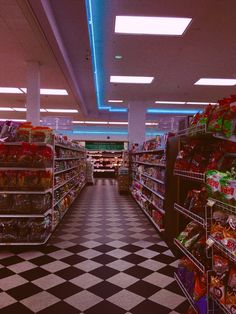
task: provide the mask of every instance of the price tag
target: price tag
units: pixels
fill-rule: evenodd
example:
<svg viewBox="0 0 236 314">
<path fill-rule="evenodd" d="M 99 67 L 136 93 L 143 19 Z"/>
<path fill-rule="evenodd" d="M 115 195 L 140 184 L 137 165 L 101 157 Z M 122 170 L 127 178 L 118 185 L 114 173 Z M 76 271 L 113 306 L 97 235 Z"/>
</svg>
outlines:
<svg viewBox="0 0 236 314">
<path fill-rule="evenodd" d="M 214 240 L 210 238 L 209 237 L 206 241 L 206 243 L 208 247 L 209 248 L 213 246 L 214 242 Z"/>
<path fill-rule="evenodd" d="M 215 203 L 215 201 L 211 199 L 208 199 L 207 206 L 208 206 L 212 207 Z"/>
</svg>

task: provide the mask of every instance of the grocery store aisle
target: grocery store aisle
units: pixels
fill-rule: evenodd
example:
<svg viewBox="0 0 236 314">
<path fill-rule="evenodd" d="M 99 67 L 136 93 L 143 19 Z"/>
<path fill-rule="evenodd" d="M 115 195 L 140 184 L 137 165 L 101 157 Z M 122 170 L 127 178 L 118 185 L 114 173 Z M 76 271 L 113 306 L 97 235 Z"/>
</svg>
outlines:
<svg viewBox="0 0 236 314">
<path fill-rule="evenodd" d="M 131 313 L 135 314 L 178 313 L 185 314 L 188 305 L 177 286 L 173 278 L 176 261 L 166 244 L 162 241 L 150 223 L 130 196 L 118 194 L 115 180 L 109 179 L 96 179 L 95 185 L 86 187 L 57 230 L 46 247 L 29 249 L 18 248 L 10 251 L 5 250 L 0 252 L 0 313 L 55 313 L 114 314 Z"/>
</svg>

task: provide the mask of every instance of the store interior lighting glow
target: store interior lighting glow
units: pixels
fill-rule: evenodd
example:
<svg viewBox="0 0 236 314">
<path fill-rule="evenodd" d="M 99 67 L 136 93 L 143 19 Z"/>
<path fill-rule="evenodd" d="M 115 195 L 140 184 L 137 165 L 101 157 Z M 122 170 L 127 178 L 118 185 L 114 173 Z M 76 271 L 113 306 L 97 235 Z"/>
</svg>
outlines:
<svg viewBox="0 0 236 314">
<path fill-rule="evenodd" d="M 4 93 L 15 94 L 22 94 L 22 92 L 19 88 L 7 87 L 0 87 L 0 93 Z"/>
<path fill-rule="evenodd" d="M 0 119 L 0 121 L 8 121 L 21 122 L 26 122 L 26 119 Z"/>
<path fill-rule="evenodd" d="M 155 101 L 156 104 L 184 104 L 187 102 L 179 101 Z"/>
<path fill-rule="evenodd" d="M 15 111 L 21 112 L 25 112 L 28 110 L 25 108 L 11 108 Z"/>
<path fill-rule="evenodd" d="M 40 94 L 43 95 L 68 95 L 67 91 L 64 89 L 40 89 Z M 27 88 L 19 88 L 25 93 L 27 93 Z"/>
<path fill-rule="evenodd" d="M 210 86 L 208 85 L 217 86 L 232 86 L 236 85 L 236 79 L 232 79 L 214 78 L 202 78 L 195 82 L 194 86 L 195 85 L 205 85 Z"/>
<path fill-rule="evenodd" d="M 164 114 L 181 114 L 192 115 L 198 113 L 196 112 L 200 112 L 198 110 L 194 110 L 176 109 L 170 110 L 172 109 L 163 109 L 149 108 L 151 109 L 147 109 L 147 113 L 151 113 Z"/>
<path fill-rule="evenodd" d="M 108 124 L 108 122 L 104 121 L 84 121 L 85 124 Z"/>
<path fill-rule="evenodd" d="M 175 17 L 156 17 L 134 16 L 116 16 L 115 25 L 115 33 L 130 34 L 140 34 L 163 35 L 182 35 L 190 23 L 192 19 L 191 18 Z"/>
<path fill-rule="evenodd" d="M 215 105 L 218 103 L 212 102 L 188 102 L 185 104 L 198 105 L 207 105 L 210 104 Z"/>
<path fill-rule="evenodd" d="M 78 110 L 74 109 L 46 109 L 47 112 L 56 113 L 78 113 Z"/>
<path fill-rule="evenodd" d="M 112 76 L 114 75 L 110 76 L 110 82 L 113 83 L 125 83 L 142 84 L 149 84 L 153 82 L 154 77 L 138 76 Z"/>
<path fill-rule="evenodd" d="M 109 124 L 112 125 L 128 125 L 128 122 L 123 122 L 119 121 L 115 122 L 114 121 L 110 121 Z"/>
<path fill-rule="evenodd" d="M 113 100 L 111 99 L 107 101 L 110 103 L 123 103 L 123 100 Z"/>
<path fill-rule="evenodd" d="M 0 111 L 14 111 L 13 108 L 9 107 L 0 107 Z"/>
</svg>

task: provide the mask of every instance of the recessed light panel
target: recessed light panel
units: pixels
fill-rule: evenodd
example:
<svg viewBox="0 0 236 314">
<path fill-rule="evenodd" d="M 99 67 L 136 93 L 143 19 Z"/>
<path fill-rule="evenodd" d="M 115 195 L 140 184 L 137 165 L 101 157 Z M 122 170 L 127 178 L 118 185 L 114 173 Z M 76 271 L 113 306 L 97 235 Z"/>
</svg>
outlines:
<svg viewBox="0 0 236 314">
<path fill-rule="evenodd" d="M 78 110 L 74 109 L 46 109 L 47 112 L 56 113 L 78 113 Z"/>
<path fill-rule="evenodd" d="M 0 107 L 0 111 L 13 111 L 13 109 L 9 107 Z"/>
<path fill-rule="evenodd" d="M 67 91 L 64 89 L 40 89 L 40 94 L 43 95 L 68 95 Z M 25 93 L 27 93 L 27 88 L 21 88 L 21 90 Z"/>
<path fill-rule="evenodd" d="M 138 76 L 110 76 L 110 82 L 113 83 L 128 83 L 145 84 L 149 84 L 153 82 L 154 77 Z"/>
<path fill-rule="evenodd" d="M 212 104 L 210 105 L 215 105 L 218 103 L 212 102 L 188 102 L 185 104 L 196 105 L 205 105 Z"/>
<path fill-rule="evenodd" d="M 236 79 L 231 79 L 215 78 L 202 78 L 198 80 L 194 85 L 205 85 L 222 86 L 232 86 L 236 85 Z"/>
<path fill-rule="evenodd" d="M 25 108 L 13 108 L 13 110 L 20 112 L 25 112 L 28 110 Z"/>
<path fill-rule="evenodd" d="M 155 103 L 160 104 L 184 104 L 187 102 L 177 101 L 155 101 Z"/>
<path fill-rule="evenodd" d="M 15 94 L 21 94 L 22 92 L 19 88 L 7 87 L 0 87 L 0 93 L 4 93 Z"/>
<path fill-rule="evenodd" d="M 108 100 L 109 103 L 123 103 L 123 100 Z"/>
<path fill-rule="evenodd" d="M 132 34 L 140 34 L 163 35 L 182 35 L 190 23 L 192 19 L 191 18 L 165 17 L 153 17 L 131 16 L 116 16 L 115 27 L 115 33 Z"/>
</svg>

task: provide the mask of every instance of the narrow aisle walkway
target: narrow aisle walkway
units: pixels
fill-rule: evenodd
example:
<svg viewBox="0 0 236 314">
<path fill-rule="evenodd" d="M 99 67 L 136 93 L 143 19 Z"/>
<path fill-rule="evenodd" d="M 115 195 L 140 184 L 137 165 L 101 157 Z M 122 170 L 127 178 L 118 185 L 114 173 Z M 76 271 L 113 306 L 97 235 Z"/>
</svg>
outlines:
<svg viewBox="0 0 236 314">
<path fill-rule="evenodd" d="M 176 264 L 175 259 L 165 243 L 161 239 L 153 227 L 130 196 L 118 194 L 115 180 L 109 179 L 97 179 L 94 186 L 86 187 L 73 207 L 68 213 L 47 246 L 39 249 L 16 249 L 9 251 L 0 252 L 0 314 L 11 313 L 46 313 L 50 314 L 57 313 L 70 314 L 74 313 L 95 314 L 121 314 L 125 313 L 146 314 L 185 313 L 188 305 L 177 286 L 173 277 Z"/>
</svg>

